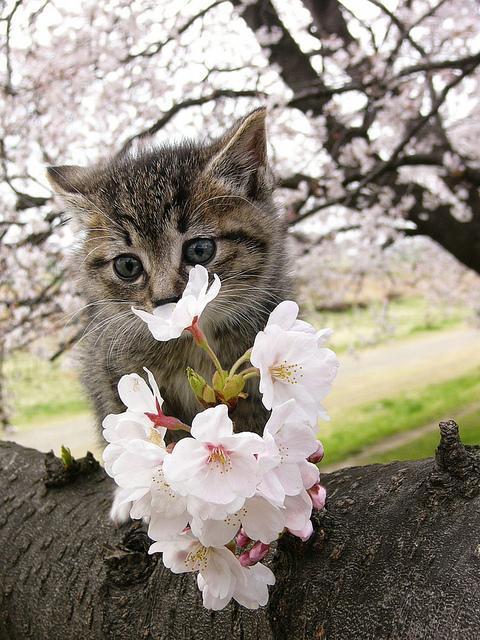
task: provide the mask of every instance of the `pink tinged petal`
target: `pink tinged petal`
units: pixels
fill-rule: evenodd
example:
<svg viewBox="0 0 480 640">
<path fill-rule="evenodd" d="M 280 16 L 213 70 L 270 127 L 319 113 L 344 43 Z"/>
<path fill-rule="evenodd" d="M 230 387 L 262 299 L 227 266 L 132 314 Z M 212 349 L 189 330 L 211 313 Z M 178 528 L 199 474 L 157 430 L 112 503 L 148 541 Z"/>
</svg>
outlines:
<svg viewBox="0 0 480 640">
<path fill-rule="evenodd" d="M 243 509 L 239 513 L 244 531 L 251 539 L 260 541 L 267 544 L 277 539 L 279 535 L 285 526 L 285 511 L 276 507 L 260 496 L 256 496 L 247 500 Z"/>
<path fill-rule="evenodd" d="M 280 302 L 270 315 L 266 326 L 269 327 L 275 325 L 284 330 L 288 330 L 292 328 L 297 319 L 299 308 L 295 302 L 288 300 Z"/>
<path fill-rule="evenodd" d="M 306 491 L 304 491 L 295 496 L 287 496 L 284 503 L 286 511 L 286 516 L 285 525 L 288 529 L 301 530 L 304 528 L 311 516 L 312 510 L 312 503 L 310 497 Z"/>
<path fill-rule="evenodd" d="M 118 393 L 121 400 L 125 406 L 132 411 L 143 412 L 155 410 L 155 402 L 153 393 L 143 378 L 137 374 L 123 375 L 118 384 Z"/>
<path fill-rule="evenodd" d="M 114 443 L 108 445 L 105 449 L 102 456 L 105 464 L 105 470 L 109 476 L 113 477 L 112 467 L 114 463 L 119 457 L 123 453 L 124 449 L 118 444 Z"/>
<path fill-rule="evenodd" d="M 308 489 L 314 485 L 315 483 L 319 482 L 320 475 L 318 467 L 312 463 L 305 461 L 299 464 L 300 471 L 304 488 Z"/>
<path fill-rule="evenodd" d="M 200 574 L 198 574 L 197 579 L 197 583 L 202 594 L 203 605 L 206 609 L 216 611 L 221 610 L 231 601 L 231 597 L 222 598 L 218 598 L 214 597 Z"/>
<path fill-rule="evenodd" d="M 192 423 L 191 434 L 194 438 L 204 442 L 218 443 L 222 437 L 233 435 L 233 424 L 228 415 L 228 407 L 222 404 L 215 407 L 206 409 L 195 416 Z"/>
<path fill-rule="evenodd" d="M 223 475 L 223 479 L 226 485 L 230 486 L 233 497 L 240 496 L 247 498 L 253 496 L 261 479 L 258 462 L 253 455 L 248 457 L 240 456 L 236 457 L 234 452 L 231 457 L 232 461 L 232 467 Z"/>
<path fill-rule="evenodd" d="M 260 483 L 257 487 L 257 493 L 265 497 L 268 501 L 277 506 L 283 506 L 285 495 L 285 490 L 277 475 L 276 471 L 264 474 Z"/>
<path fill-rule="evenodd" d="M 234 538 L 240 527 L 240 519 L 236 513 L 228 516 L 223 520 L 202 520 L 199 518 L 193 518 L 191 521 L 191 529 L 194 536 L 198 538 L 200 542 L 206 546 L 221 547 L 229 543 Z"/>
<path fill-rule="evenodd" d="M 206 268 L 201 265 L 197 265 L 189 271 L 189 277 L 188 282 L 183 292 L 183 296 L 192 296 L 196 298 L 202 295 L 204 295 L 208 285 L 208 272 Z"/>
<path fill-rule="evenodd" d="M 258 457 L 259 462 L 263 474 L 265 474 L 279 465 L 281 458 L 273 436 L 266 430 L 264 430 L 263 441 L 263 450 Z"/>
<path fill-rule="evenodd" d="M 317 441 L 317 446 L 318 444 L 316 451 L 313 453 L 308 457 L 308 461 L 315 464 L 321 462 L 324 456 L 324 449 L 323 444 L 319 441 Z"/>
<path fill-rule="evenodd" d="M 115 441 L 109 438 L 115 438 L 115 432 L 117 425 L 121 419 L 125 416 L 124 412 L 120 414 L 109 414 L 104 418 L 102 422 L 103 432 L 103 437 L 109 442 Z"/>
<path fill-rule="evenodd" d="M 145 438 L 127 439 L 123 439 L 121 443 L 125 450 L 132 453 L 149 460 L 161 463 L 166 454 L 165 448 Z"/>
<path fill-rule="evenodd" d="M 249 432 L 241 433 L 222 437 L 221 442 L 222 445 L 231 452 L 236 454 L 249 457 L 248 456 L 260 455 L 264 452 L 265 444 L 262 438 L 257 434 Z"/>
<path fill-rule="evenodd" d="M 244 480 L 235 467 L 239 467 L 240 473 L 244 466 L 241 458 L 234 467 L 227 455 L 225 466 L 220 458 L 209 461 L 212 453 L 206 445 L 191 438 L 185 438 L 177 444 L 172 454 L 166 456 L 164 463 L 164 473 L 167 481 L 175 491 L 178 491 L 184 495 L 191 495 L 218 504 L 227 504 L 239 497 L 239 493 L 244 491 Z M 246 480 L 249 489 L 246 493 L 250 493 L 251 475 L 251 468 L 246 469 L 250 476 Z M 227 476 L 233 476 L 233 483 L 227 480 Z M 253 463 L 256 464 L 256 459 L 252 456 Z"/>
<path fill-rule="evenodd" d="M 163 470 L 167 482 L 171 485 L 174 490 L 186 495 L 188 491 L 185 487 L 190 487 L 193 478 L 202 471 L 206 463 L 208 453 L 203 444 L 198 442 L 192 438 L 182 438 L 176 445 L 172 453 L 164 455 Z"/>
<path fill-rule="evenodd" d="M 110 442 L 119 442 L 123 440 L 145 439 L 148 431 L 142 418 L 134 416 L 129 416 L 128 411 L 122 415 L 122 418 L 118 420 L 114 426 L 110 426 L 105 429 L 103 433 L 105 439 Z"/>
<path fill-rule="evenodd" d="M 261 580 L 265 584 L 272 586 L 274 585 L 276 581 L 275 577 L 273 573 L 269 568 L 262 564 L 257 564 L 252 571 L 254 571 L 256 576 L 257 580 Z"/>
<path fill-rule="evenodd" d="M 295 495 L 301 492 L 304 487 L 300 470 L 299 465 L 295 463 L 291 464 L 282 464 L 275 470 L 277 477 L 283 488 L 286 495 Z"/>
<path fill-rule="evenodd" d="M 317 345 L 318 343 L 318 333 L 315 329 L 310 323 L 300 320 L 296 320 L 292 326 L 290 330 L 297 332 L 302 332 L 311 335 L 315 335 L 317 338 Z"/>
<path fill-rule="evenodd" d="M 172 316 L 171 322 L 172 326 L 178 327 L 182 331 L 191 325 L 196 314 L 195 311 L 195 299 L 191 296 L 183 296 L 175 306 Z"/>
<path fill-rule="evenodd" d="M 297 424 L 291 423 L 284 425 L 282 429 L 276 434 L 275 438 L 279 451 L 285 462 L 300 462 L 304 460 L 317 449 L 317 442 L 310 427 L 304 424 Z"/>
<path fill-rule="evenodd" d="M 151 512 L 151 495 L 148 489 L 145 494 L 141 497 L 139 496 L 135 498 L 130 511 L 130 517 L 133 519 L 140 519 L 145 517 L 149 517 Z"/>
<path fill-rule="evenodd" d="M 184 291 L 183 297 L 188 300 L 188 307 L 192 317 L 201 315 L 207 304 L 213 300 L 219 293 L 221 286 L 220 278 L 214 273 L 212 284 L 208 287 L 209 278 L 208 271 L 201 265 L 197 265 L 189 272 L 189 280 Z"/>
<path fill-rule="evenodd" d="M 114 478 L 116 483 L 123 488 L 127 488 L 148 487 L 151 482 L 152 472 L 149 468 L 146 470 L 139 470 L 135 472 L 116 473 Z"/>
<path fill-rule="evenodd" d="M 253 566 L 243 568 L 242 573 L 242 581 L 238 579 L 233 598 L 241 605 L 250 609 L 258 609 L 259 606 L 263 606 L 267 604 L 269 595 L 268 592 L 268 585 L 273 585 L 275 582 L 275 577 L 271 570 L 264 565 L 258 563 Z"/>
<path fill-rule="evenodd" d="M 281 430 L 288 418 L 292 417 L 296 407 L 296 403 L 292 398 L 283 403 L 275 407 L 272 412 L 265 426 L 265 430 L 274 436 Z"/>
<path fill-rule="evenodd" d="M 225 504 L 212 504 L 194 496 L 187 496 L 187 510 L 192 516 L 204 520 L 210 519 L 215 520 L 222 520 L 227 517 L 227 515 L 234 513 L 241 509 L 245 501 L 245 498 L 239 497 L 235 498 L 232 502 Z"/>
<path fill-rule="evenodd" d="M 223 546 L 222 548 L 209 549 L 208 559 L 205 568 L 200 568 L 200 572 L 213 596 L 217 598 L 231 598 L 233 594 L 237 578 L 240 572 L 240 566 L 238 561 L 234 554 Z"/>
<path fill-rule="evenodd" d="M 181 535 L 173 540 L 160 540 L 150 546 L 149 553 L 162 552 L 163 555 L 162 560 L 164 565 L 174 573 L 179 573 L 192 572 L 197 570 L 197 565 L 191 560 L 198 552 L 202 552 L 202 546 L 190 536 L 185 536 Z"/>
<path fill-rule="evenodd" d="M 314 509 L 321 510 L 324 508 L 326 499 L 326 490 L 323 486 L 317 483 L 307 490 L 311 498 L 313 507 Z"/>
<path fill-rule="evenodd" d="M 171 538 L 173 539 L 181 533 L 188 524 L 189 517 L 186 511 L 178 515 L 173 515 L 161 514 L 153 510 L 150 521 L 148 531 L 148 536 L 154 540 L 167 540 Z"/>
<path fill-rule="evenodd" d="M 309 519 L 302 529 L 298 530 L 289 529 L 289 532 L 293 535 L 300 538 L 304 543 L 313 535 L 314 531 L 312 522 Z"/>
</svg>

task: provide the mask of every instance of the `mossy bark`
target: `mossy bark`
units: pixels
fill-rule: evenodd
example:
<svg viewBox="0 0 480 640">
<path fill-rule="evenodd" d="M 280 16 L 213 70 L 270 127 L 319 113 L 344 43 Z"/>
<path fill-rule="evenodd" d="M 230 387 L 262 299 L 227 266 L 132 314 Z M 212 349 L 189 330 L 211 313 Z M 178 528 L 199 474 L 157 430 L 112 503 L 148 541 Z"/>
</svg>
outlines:
<svg viewBox="0 0 480 640">
<path fill-rule="evenodd" d="M 333 640 L 394 639 L 471 640 L 479 638 L 480 612 L 477 589 L 480 582 L 480 453 L 461 444 L 455 422 L 441 423 L 442 440 L 435 459 L 344 469 L 323 478 L 328 488 L 327 509 L 315 518 L 315 536 L 305 545 L 287 534 L 281 540 L 270 563 L 278 579 L 267 607 L 254 613 L 231 603 L 222 613 L 203 609 L 193 574 L 174 575 L 164 568 L 159 555 L 147 555 L 148 541 L 139 522 L 114 529 L 108 519 L 112 483 L 89 458 L 80 472 L 62 474 L 61 466 L 39 452 L 10 443 L 0 443 L 0 640 L 136 639 L 181 640 L 243 639 Z"/>
</svg>

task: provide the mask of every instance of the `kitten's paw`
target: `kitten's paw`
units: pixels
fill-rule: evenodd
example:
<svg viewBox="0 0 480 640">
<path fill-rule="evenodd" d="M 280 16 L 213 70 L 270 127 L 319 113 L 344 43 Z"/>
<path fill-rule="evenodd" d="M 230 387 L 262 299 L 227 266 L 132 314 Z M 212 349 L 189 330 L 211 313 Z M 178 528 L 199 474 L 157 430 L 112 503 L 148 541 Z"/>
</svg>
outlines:
<svg viewBox="0 0 480 640">
<path fill-rule="evenodd" d="M 119 527 L 130 520 L 130 511 L 132 504 L 130 501 L 125 501 L 124 497 L 124 493 L 119 487 L 115 490 L 113 502 L 110 511 L 110 518 L 113 523 L 116 527 Z"/>
</svg>

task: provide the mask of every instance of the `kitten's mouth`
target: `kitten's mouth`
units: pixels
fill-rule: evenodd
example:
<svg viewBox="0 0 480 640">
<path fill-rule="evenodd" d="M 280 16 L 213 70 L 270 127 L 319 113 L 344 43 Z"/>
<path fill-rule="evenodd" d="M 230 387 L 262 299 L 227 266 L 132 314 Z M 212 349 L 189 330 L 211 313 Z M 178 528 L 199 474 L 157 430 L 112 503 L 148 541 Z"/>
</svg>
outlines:
<svg viewBox="0 0 480 640">
<path fill-rule="evenodd" d="M 181 298 L 181 296 L 172 296 L 165 298 L 152 300 L 152 305 L 154 309 L 163 305 L 171 303 L 177 303 Z"/>
</svg>

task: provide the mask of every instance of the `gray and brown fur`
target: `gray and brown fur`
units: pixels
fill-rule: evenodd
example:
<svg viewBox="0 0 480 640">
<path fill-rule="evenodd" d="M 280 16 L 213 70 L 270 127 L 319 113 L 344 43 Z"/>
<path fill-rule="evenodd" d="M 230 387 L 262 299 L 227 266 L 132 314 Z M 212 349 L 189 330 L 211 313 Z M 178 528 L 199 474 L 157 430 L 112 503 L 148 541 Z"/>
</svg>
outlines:
<svg viewBox="0 0 480 640">
<path fill-rule="evenodd" d="M 286 251 L 286 230 L 275 210 L 272 199 L 272 180 L 267 163 L 264 109 L 259 109 L 238 122 L 219 140 L 207 143 L 189 141 L 115 158 L 90 168 L 67 166 L 48 168 L 48 176 L 55 190 L 62 194 L 81 227 L 83 237 L 76 267 L 79 279 L 79 291 L 88 304 L 83 347 L 82 380 L 94 405 L 99 424 L 108 413 L 124 411 L 115 389 L 122 374 L 136 372 L 144 376 L 143 366 L 153 371 L 165 400 L 165 412 L 189 423 L 200 409 L 187 383 L 185 371 L 189 365 L 205 376 L 212 374 L 212 367 L 189 335 L 164 343 L 154 340 L 144 323 L 131 312 L 131 306 L 150 311 L 163 301 L 180 296 L 187 282 L 189 268 L 181 258 L 184 242 L 197 237 L 211 237 L 217 242 L 216 255 L 206 268 L 223 280 L 220 295 L 208 306 L 201 319 L 201 325 L 226 368 L 252 345 L 256 333 L 263 328 L 272 309 L 289 294 Z M 241 402 L 232 415 L 238 429 L 262 430 L 266 417 L 255 382 L 249 384 L 249 400 Z M 140 256 L 146 273 L 137 283 L 123 282 L 114 272 L 111 261 L 122 252 Z"/>
</svg>

